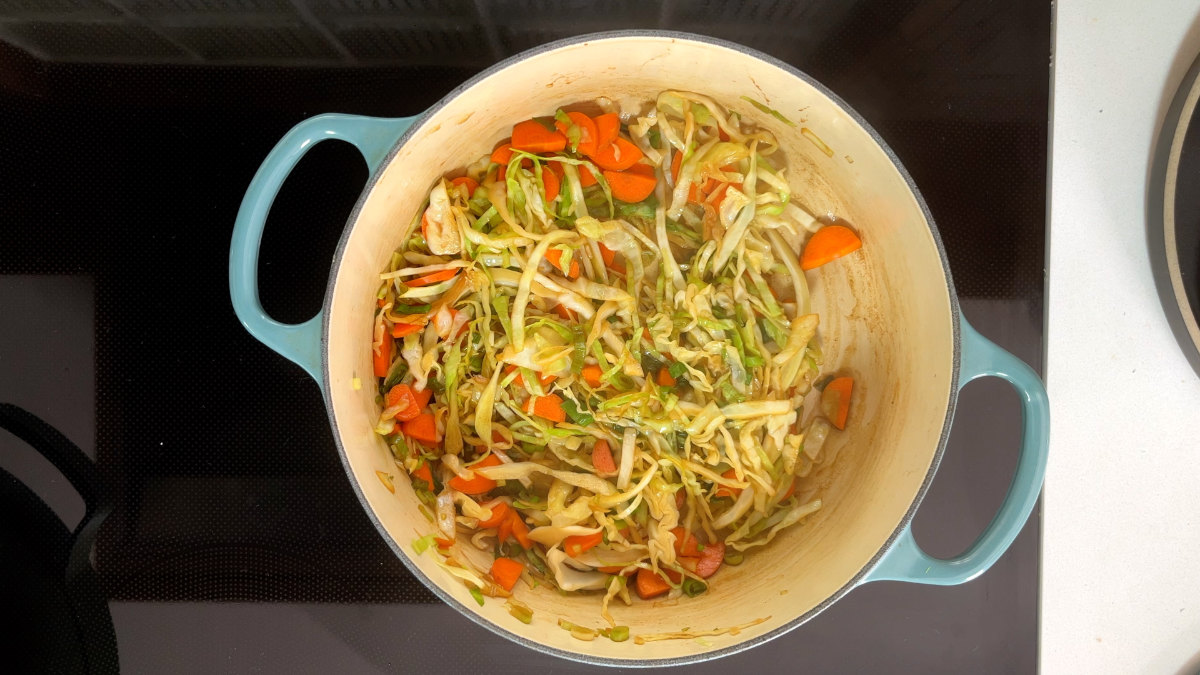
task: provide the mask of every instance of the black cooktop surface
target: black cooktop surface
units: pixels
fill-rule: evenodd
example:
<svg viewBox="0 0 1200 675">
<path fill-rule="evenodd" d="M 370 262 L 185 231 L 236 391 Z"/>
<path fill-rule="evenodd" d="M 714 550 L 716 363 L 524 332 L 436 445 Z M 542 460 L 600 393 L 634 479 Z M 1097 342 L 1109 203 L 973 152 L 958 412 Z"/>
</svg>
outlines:
<svg viewBox="0 0 1200 675">
<path fill-rule="evenodd" d="M 1043 1 L 730 2 L 440 3 L 393 3 L 232 3 L 241 13 L 211 13 L 225 3 L 106 3 L 115 15 L 76 14 L 68 21 L 0 2 L 0 180 L 0 401 L 16 402 L 57 426 L 97 460 L 99 472 L 114 488 L 115 509 L 99 534 L 93 562 L 112 615 L 121 667 L 128 672 L 578 672 L 591 668 L 528 651 L 479 628 L 436 599 L 394 557 L 359 506 L 338 459 L 318 388 L 303 372 L 248 336 L 234 317 L 227 286 L 229 236 L 242 194 L 269 148 L 294 124 L 321 111 L 396 116 L 417 114 L 481 68 L 535 44 L 584 32 L 633 27 L 684 30 L 738 41 L 794 64 L 837 92 L 878 130 L 911 172 L 938 222 L 966 316 L 980 331 L 1039 370 L 1043 360 L 1045 198 L 1051 7 Z M 950 588 L 877 583 L 860 588 L 799 629 L 769 644 L 693 671 L 804 670 L 823 672 L 1027 672 L 1036 669 L 1039 509 L 1009 552 L 980 580 Z M 367 174 L 362 159 L 350 146 L 324 142 L 308 154 L 286 183 L 269 218 L 259 266 L 264 306 L 281 322 L 302 322 L 320 308 L 335 243 Z M 1016 395 L 994 379 L 965 389 L 945 460 L 913 527 L 931 554 L 949 556 L 968 546 L 998 508 L 1015 464 L 1020 415 Z M 16 439 L 0 431 L 0 465 L 31 485 L 73 527 L 83 508 L 64 481 Z M 292 33 L 263 27 L 268 18 L 296 16 Z M 141 29 L 157 37 L 128 42 Z"/>
</svg>

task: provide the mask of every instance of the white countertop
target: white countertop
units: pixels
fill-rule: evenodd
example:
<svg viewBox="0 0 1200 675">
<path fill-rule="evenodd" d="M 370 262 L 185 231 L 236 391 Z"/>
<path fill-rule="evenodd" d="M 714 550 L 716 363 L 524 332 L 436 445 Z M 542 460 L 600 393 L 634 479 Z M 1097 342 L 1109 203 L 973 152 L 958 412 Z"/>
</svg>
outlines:
<svg viewBox="0 0 1200 675">
<path fill-rule="evenodd" d="M 1144 3 L 1092 0 L 1058 2 L 1055 34 L 1050 186 L 1047 384 L 1052 408 L 1050 460 L 1044 495 L 1041 619 L 1041 665 L 1045 673 L 1193 673 L 1200 669 L 1200 383 L 1171 334 L 1152 279 L 1145 233 L 1148 167 L 1159 126 L 1177 86 L 1200 50 L 1200 6 L 1194 0 Z"/>
</svg>

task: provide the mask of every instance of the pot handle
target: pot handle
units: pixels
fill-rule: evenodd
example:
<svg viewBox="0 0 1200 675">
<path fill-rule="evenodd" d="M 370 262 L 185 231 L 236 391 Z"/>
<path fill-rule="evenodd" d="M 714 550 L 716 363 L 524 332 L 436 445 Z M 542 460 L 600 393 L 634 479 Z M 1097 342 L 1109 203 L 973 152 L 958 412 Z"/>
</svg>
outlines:
<svg viewBox="0 0 1200 675">
<path fill-rule="evenodd" d="M 280 323 L 269 317 L 261 305 L 257 280 L 258 259 L 262 235 L 270 208 L 282 184 L 303 155 L 316 144 L 324 140 L 337 139 L 349 142 L 363 154 L 372 177 L 396 143 L 417 118 L 378 118 L 339 114 L 324 114 L 307 119 L 293 127 L 273 148 L 255 174 L 241 204 L 234 227 L 230 251 L 229 279 L 232 302 L 238 318 L 249 333 L 270 348 L 300 366 L 320 384 L 321 380 L 321 337 L 323 317 L 321 312 L 308 321 L 295 325 Z"/>
<path fill-rule="evenodd" d="M 960 556 L 946 560 L 930 556 L 921 549 L 914 538 L 909 524 L 874 568 L 864 577 L 864 582 L 887 580 L 939 585 L 956 585 L 972 580 L 987 570 L 1009 547 L 1025 524 L 1036 503 L 1042 485 L 1047 463 L 1049 432 L 1049 406 L 1045 388 L 1038 375 L 1026 364 L 981 335 L 963 317 L 961 321 L 962 351 L 959 390 L 975 379 L 986 376 L 998 377 L 1007 381 L 1017 390 L 1021 400 L 1023 431 L 1017 466 L 1007 494 L 997 514 L 972 546 Z"/>
</svg>

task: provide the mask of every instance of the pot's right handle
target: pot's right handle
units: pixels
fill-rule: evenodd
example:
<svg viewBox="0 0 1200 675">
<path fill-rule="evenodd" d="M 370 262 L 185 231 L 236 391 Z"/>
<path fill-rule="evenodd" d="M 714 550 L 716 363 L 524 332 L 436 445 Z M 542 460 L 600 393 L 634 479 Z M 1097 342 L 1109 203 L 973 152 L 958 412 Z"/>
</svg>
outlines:
<svg viewBox="0 0 1200 675">
<path fill-rule="evenodd" d="M 1006 497 L 997 514 L 974 544 L 962 555 L 948 560 L 932 557 L 921 549 L 912 535 L 910 523 L 874 568 L 864 577 L 864 582 L 886 580 L 942 585 L 955 585 L 970 581 L 984 572 L 1006 551 L 1023 527 L 1034 507 L 1041 489 L 1047 463 L 1049 432 L 1049 407 L 1045 389 L 1038 375 L 1026 364 L 978 333 L 964 318 L 961 322 L 961 358 L 959 389 L 974 379 L 986 376 L 1000 377 L 1010 383 L 1020 395 L 1023 424 L 1021 446 L 1016 469 Z"/>
<path fill-rule="evenodd" d="M 325 114 L 310 118 L 294 126 L 272 149 L 254 176 L 242 202 L 235 224 L 230 251 L 229 284 L 235 312 L 248 332 L 269 347 L 300 366 L 320 384 L 322 314 L 300 324 L 291 325 L 278 322 L 267 315 L 260 302 L 257 278 L 258 258 L 262 235 L 270 208 L 282 184 L 303 155 L 316 144 L 324 140 L 339 139 L 351 143 L 362 153 L 373 176 L 393 146 L 417 118 L 377 118 L 338 114 Z"/>
</svg>

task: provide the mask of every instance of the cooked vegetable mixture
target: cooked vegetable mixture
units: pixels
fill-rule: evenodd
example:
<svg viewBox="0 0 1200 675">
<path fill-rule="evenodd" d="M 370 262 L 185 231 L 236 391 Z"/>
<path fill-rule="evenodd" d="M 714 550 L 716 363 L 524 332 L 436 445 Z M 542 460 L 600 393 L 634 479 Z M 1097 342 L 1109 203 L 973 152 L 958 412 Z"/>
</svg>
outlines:
<svg viewBox="0 0 1200 675">
<path fill-rule="evenodd" d="M 819 222 L 794 202 L 774 136 L 702 95 L 668 90 L 633 115 L 565 111 L 515 124 L 510 140 L 466 168 L 464 175 L 437 181 L 380 279 L 372 348 L 382 410 L 377 428 L 410 478 L 437 532 L 415 541 L 418 554 L 436 546 L 441 566 L 467 583 L 480 604 L 486 596 L 508 597 L 510 614 L 527 624 L 533 613 L 511 595 L 519 582 L 596 595 L 598 610 L 611 628 L 593 629 L 559 623 L 582 639 L 630 637 L 609 613 L 610 600 L 703 594 L 722 569 L 822 507 L 819 499 L 803 500 L 803 484 L 831 430 L 846 427 L 854 383 L 850 377 L 822 378 L 817 316 L 810 311 L 805 272 L 856 251 L 862 243 L 849 227 Z M 804 415 L 804 400 L 815 384 L 823 387 L 819 409 Z"/>
</svg>

